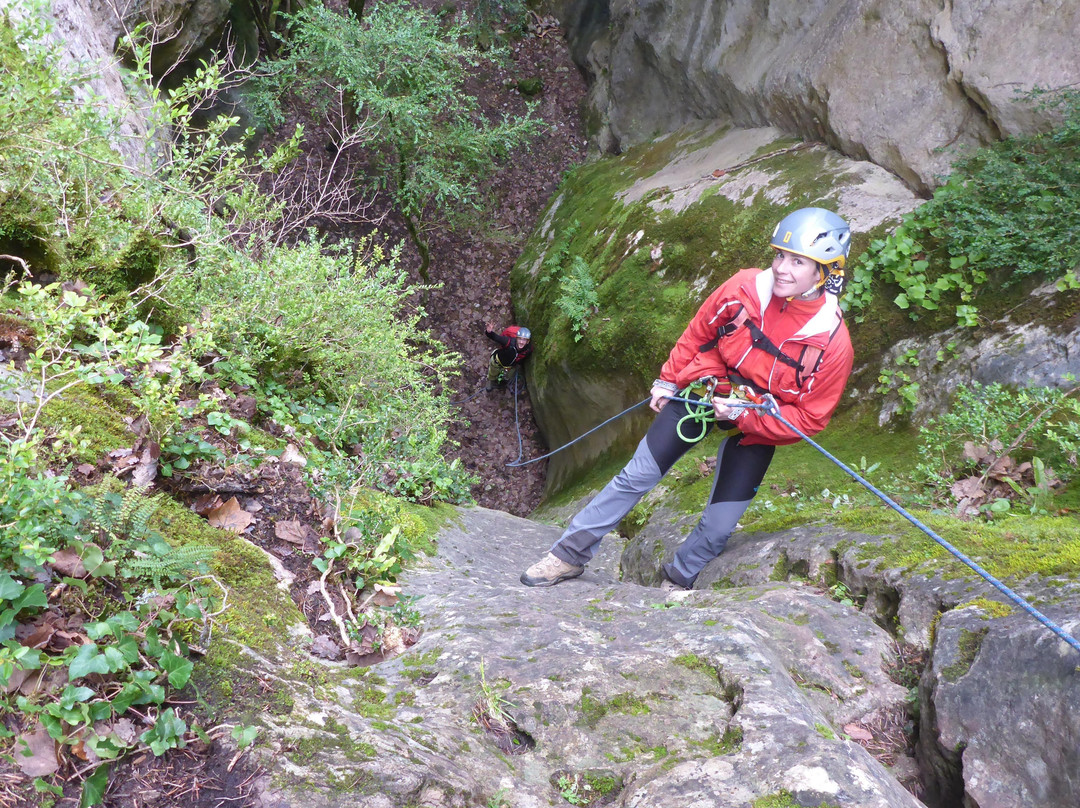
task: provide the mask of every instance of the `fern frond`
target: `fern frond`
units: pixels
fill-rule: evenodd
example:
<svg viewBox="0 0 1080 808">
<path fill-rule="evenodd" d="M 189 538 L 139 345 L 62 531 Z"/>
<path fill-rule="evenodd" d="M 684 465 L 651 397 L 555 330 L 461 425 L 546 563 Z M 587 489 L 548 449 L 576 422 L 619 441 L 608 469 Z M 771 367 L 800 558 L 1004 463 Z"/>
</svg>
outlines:
<svg viewBox="0 0 1080 808">
<path fill-rule="evenodd" d="M 206 568 L 206 564 L 216 551 L 214 547 L 196 544 L 190 544 L 179 547 L 169 547 L 168 551 L 160 555 L 152 556 L 148 555 L 126 559 L 118 566 L 123 577 L 149 579 L 157 589 L 161 589 L 163 581 L 180 582 L 190 579 L 194 574 L 204 572 Z"/>
</svg>

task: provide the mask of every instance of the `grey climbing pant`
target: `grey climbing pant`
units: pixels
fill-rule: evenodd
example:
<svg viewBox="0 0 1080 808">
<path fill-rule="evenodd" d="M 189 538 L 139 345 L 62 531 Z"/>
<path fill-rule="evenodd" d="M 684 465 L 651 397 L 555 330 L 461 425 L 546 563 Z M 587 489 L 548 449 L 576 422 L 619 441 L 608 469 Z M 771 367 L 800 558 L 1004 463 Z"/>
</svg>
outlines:
<svg viewBox="0 0 1080 808">
<path fill-rule="evenodd" d="M 554 555 L 571 564 L 581 566 L 590 561 L 604 535 L 613 530 L 645 494 L 654 488 L 679 458 L 702 440 L 711 428 L 712 422 L 704 430 L 696 423 L 684 425 L 683 432 L 693 436 L 693 440 L 684 439 L 678 432 L 678 423 L 688 412 L 690 405 L 670 401 L 657 416 L 629 462 L 587 506 L 574 517 L 564 533 L 550 550 Z M 682 586 L 690 587 L 706 564 L 721 553 L 741 517 L 752 500 L 769 466 L 775 450 L 772 445 L 744 445 L 741 432 L 725 437 L 719 446 L 714 481 L 709 499 L 697 524 L 677 550 L 671 562 L 664 565 L 665 575 Z M 721 421 L 720 428 L 731 429 L 735 424 Z"/>
</svg>

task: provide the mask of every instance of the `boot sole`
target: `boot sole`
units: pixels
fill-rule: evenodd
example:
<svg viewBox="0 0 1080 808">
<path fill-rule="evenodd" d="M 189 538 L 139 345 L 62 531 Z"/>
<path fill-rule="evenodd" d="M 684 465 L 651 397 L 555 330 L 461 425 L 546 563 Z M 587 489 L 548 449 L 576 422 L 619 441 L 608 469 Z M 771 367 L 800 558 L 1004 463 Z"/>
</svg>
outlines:
<svg viewBox="0 0 1080 808">
<path fill-rule="evenodd" d="M 555 585 L 563 581 L 578 577 L 583 574 L 584 569 L 574 572 L 570 572 L 560 575 L 553 579 L 535 578 L 531 578 L 526 573 L 522 573 L 519 579 L 524 585 L 532 587 L 547 587 Z"/>
</svg>

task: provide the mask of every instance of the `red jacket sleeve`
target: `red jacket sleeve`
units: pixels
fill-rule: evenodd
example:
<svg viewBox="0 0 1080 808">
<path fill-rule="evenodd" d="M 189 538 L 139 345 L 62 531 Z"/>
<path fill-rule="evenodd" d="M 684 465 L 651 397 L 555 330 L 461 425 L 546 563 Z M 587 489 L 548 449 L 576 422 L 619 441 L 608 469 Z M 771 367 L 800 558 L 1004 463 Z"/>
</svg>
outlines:
<svg viewBox="0 0 1080 808">
<path fill-rule="evenodd" d="M 846 326 L 841 325 L 840 329 L 833 337 L 822 358 L 821 365 L 811 379 L 809 388 L 801 394 L 794 404 L 780 404 L 780 412 L 783 417 L 807 436 L 812 436 L 825 428 L 840 401 L 853 365 L 853 350 Z M 764 443 L 779 445 L 793 444 L 801 439 L 775 417 L 753 410 L 749 410 L 737 420 L 737 426 L 746 436 L 743 442 L 749 445 Z"/>
<path fill-rule="evenodd" d="M 700 307 L 670 352 L 669 357 L 661 369 L 660 376 L 662 380 L 674 383 L 679 372 L 689 364 L 698 354 L 702 345 L 711 342 L 716 336 L 716 326 L 710 323 L 724 303 L 732 299 L 737 306 L 738 302 L 735 293 L 738 283 L 735 275 L 715 290 Z"/>
</svg>

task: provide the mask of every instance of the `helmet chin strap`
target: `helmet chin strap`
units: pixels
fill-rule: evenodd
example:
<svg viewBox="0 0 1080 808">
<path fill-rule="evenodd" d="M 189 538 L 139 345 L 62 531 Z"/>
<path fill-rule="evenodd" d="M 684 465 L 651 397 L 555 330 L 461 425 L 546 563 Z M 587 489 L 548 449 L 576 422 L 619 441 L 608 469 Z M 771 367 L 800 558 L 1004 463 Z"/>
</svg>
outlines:
<svg viewBox="0 0 1080 808">
<path fill-rule="evenodd" d="M 827 283 L 827 278 L 826 269 L 824 265 L 817 263 L 819 270 L 820 278 L 814 286 L 805 292 L 800 294 L 791 296 L 786 299 L 789 301 L 796 299 L 809 300 L 816 299 L 819 295 L 819 290 Z"/>
</svg>

